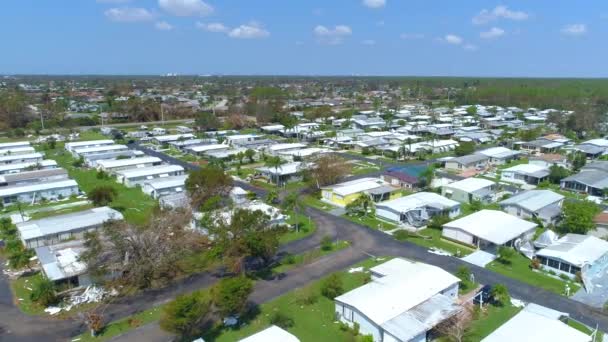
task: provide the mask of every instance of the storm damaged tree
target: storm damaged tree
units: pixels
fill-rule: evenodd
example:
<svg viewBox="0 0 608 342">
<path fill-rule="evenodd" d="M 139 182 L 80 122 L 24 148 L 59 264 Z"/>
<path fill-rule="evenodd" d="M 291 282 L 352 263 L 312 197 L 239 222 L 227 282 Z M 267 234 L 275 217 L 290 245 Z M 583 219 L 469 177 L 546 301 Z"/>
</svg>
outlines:
<svg viewBox="0 0 608 342">
<path fill-rule="evenodd" d="M 464 305 L 461 311 L 438 324 L 434 329 L 438 334 L 444 337 L 449 341 L 454 342 L 460 342 L 464 341 L 466 336 L 469 331 L 472 322 L 474 318 L 474 310 L 472 305 L 469 303 Z"/>
<path fill-rule="evenodd" d="M 348 162 L 348 160 L 335 154 L 323 154 L 314 160 L 311 167 L 307 170 L 309 177 L 316 187 L 319 188 L 323 186 L 332 185 L 337 183 L 352 172 L 352 164 Z"/>
<path fill-rule="evenodd" d="M 208 166 L 198 170 L 191 172 L 186 180 L 185 185 L 191 199 L 192 208 L 201 208 L 206 202 L 215 197 L 227 198 L 233 186 L 233 180 L 229 175 L 225 173 L 223 169 L 217 166 Z"/>
<path fill-rule="evenodd" d="M 279 246 L 279 238 L 285 227 L 271 225 L 269 216 L 258 210 L 254 211 L 239 208 L 234 210 L 229 220 L 218 217 L 213 220 L 215 224 L 209 226 L 209 233 L 213 238 L 214 246 L 220 253 L 225 265 L 231 272 L 238 273 L 243 273 L 246 271 L 245 262 L 249 259 L 259 259 L 266 265 L 276 253 Z"/>
<path fill-rule="evenodd" d="M 163 286 L 184 273 L 180 266 L 179 261 L 191 254 L 205 250 L 210 245 L 207 238 L 187 228 L 190 222 L 191 213 L 181 211 L 163 211 L 150 218 L 149 222 L 142 226 L 136 226 L 123 221 L 107 221 L 100 230 L 86 234 L 85 243 L 87 250 L 80 258 L 87 263 L 90 274 L 97 279 L 103 279 L 108 276 L 112 276 L 115 282 L 127 291 L 131 289 L 143 289 Z"/>
</svg>

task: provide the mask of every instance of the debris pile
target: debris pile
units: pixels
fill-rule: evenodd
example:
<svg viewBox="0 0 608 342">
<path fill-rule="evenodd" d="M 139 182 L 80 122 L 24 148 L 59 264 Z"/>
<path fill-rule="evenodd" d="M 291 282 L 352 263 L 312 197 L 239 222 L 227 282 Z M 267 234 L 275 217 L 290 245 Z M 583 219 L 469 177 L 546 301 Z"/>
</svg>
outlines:
<svg viewBox="0 0 608 342">
<path fill-rule="evenodd" d="M 44 311 L 52 315 L 56 314 L 63 310 L 65 311 L 69 311 L 75 306 L 88 303 L 96 303 L 101 301 L 107 296 L 115 296 L 119 293 L 113 288 L 110 292 L 106 291 L 101 287 L 97 287 L 93 285 L 89 285 L 83 292 L 76 292 L 66 299 L 62 305 L 58 307 L 53 306 L 47 307 Z"/>
</svg>

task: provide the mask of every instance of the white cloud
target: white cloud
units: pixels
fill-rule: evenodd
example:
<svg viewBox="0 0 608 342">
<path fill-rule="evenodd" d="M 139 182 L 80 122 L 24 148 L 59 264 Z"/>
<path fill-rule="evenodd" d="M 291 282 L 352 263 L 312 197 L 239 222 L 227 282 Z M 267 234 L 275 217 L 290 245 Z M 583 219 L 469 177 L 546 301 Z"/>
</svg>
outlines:
<svg viewBox="0 0 608 342">
<path fill-rule="evenodd" d="M 420 33 L 402 33 L 400 36 L 401 39 L 406 40 L 415 40 L 424 38 L 424 35 Z"/>
<path fill-rule="evenodd" d="M 475 45 L 471 44 L 466 44 L 462 47 L 466 50 L 471 51 L 475 51 L 479 48 Z"/>
<path fill-rule="evenodd" d="M 268 37 L 270 34 L 270 32 L 266 30 L 259 24 L 254 22 L 248 24 L 244 24 L 232 29 L 228 32 L 228 36 L 232 38 L 243 39 L 256 39 Z"/>
<path fill-rule="evenodd" d="M 444 36 L 443 41 L 449 44 L 455 45 L 459 45 L 463 43 L 463 39 L 459 36 L 452 34 L 448 34 Z"/>
<path fill-rule="evenodd" d="M 167 22 L 165 21 L 160 21 L 155 23 L 155 28 L 162 31 L 171 31 L 173 28 L 173 26 Z"/>
<path fill-rule="evenodd" d="M 230 31 L 230 28 L 229 28 L 223 24 L 218 22 L 211 23 L 207 23 L 207 24 L 201 22 L 197 22 L 196 25 L 197 28 L 210 32 L 219 33 L 226 33 Z"/>
<path fill-rule="evenodd" d="M 479 25 L 486 24 L 490 22 L 495 21 L 499 19 L 507 19 L 511 20 L 520 21 L 525 20 L 529 18 L 529 14 L 525 12 L 521 11 L 513 11 L 509 9 L 505 6 L 501 5 L 502 6 L 497 6 L 492 10 L 483 9 L 481 12 L 472 19 L 473 24 Z"/>
<path fill-rule="evenodd" d="M 385 21 L 383 20 L 379 20 L 381 21 L 376 22 L 376 25 L 380 27 L 386 26 L 385 25 Z"/>
<path fill-rule="evenodd" d="M 172 14 L 172 15 L 185 17 L 188 16 L 206 16 L 214 12 L 214 8 L 210 5 L 201 0 L 158 0 L 159 7 L 168 13 Z"/>
<path fill-rule="evenodd" d="M 376 8 L 381 8 L 385 7 L 386 3 L 386 0 L 363 0 L 363 5 L 369 8 L 378 9 Z"/>
<path fill-rule="evenodd" d="M 135 22 L 141 22 L 150 21 L 154 19 L 154 15 L 146 9 L 142 8 L 137 8 L 124 7 L 120 8 L 112 8 L 105 11 L 104 14 L 107 18 L 113 21 L 120 22 L 130 23 Z"/>
<path fill-rule="evenodd" d="M 343 42 L 344 38 L 349 36 L 352 34 L 352 30 L 349 26 L 343 25 L 337 25 L 332 29 L 322 25 L 317 25 L 313 30 L 314 35 L 317 37 L 319 43 L 334 45 L 340 44 Z"/>
<path fill-rule="evenodd" d="M 373 46 L 376 45 L 376 41 L 374 40 L 369 39 L 361 41 L 361 44 L 369 46 Z"/>
<path fill-rule="evenodd" d="M 564 26 L 561 30 L 561 32 L 566 35 L 577 36 L 583 35 L 587 32 L 587 28 L 585 24 L 571 24 Z"/>
<path fill-rule="evenodd" d="M 506 32 L 502 29 L 497 27 L 493 27 L 487 31 L 481 32 L 480 33 L 480 38 L 485 39 L 495 39 L 500 37 L 504 35 L 505 33 Z"/>
</svg>

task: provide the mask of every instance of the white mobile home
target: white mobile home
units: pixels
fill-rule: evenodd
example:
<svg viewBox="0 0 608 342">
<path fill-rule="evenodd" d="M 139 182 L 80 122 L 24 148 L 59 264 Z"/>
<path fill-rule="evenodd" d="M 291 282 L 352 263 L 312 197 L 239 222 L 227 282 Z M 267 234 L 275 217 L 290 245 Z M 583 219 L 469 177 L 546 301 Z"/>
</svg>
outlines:
<svg viewBox="0 0 608 342">
<path fill-rule="evenodd" d="M 542 268 L 574 278 L 579 271 L 587 289 L 593 289 L 592 285 L 594 278 L 601 278 L 605 273 L 608 266 L 608 242 L 593 236 L 576 234 L 567 234 L 552 244 L 540 250 L 536 253 L 536 257 L 539 261 Z"/>
<path fill-rule="evenodd" d="M 73 150 L 78 148 L 95 147 L 107 145 L 113 145 L 115 144 L 113 140 L 94 140 L 90 141 L 85 141 L 71 142 L 65 143 L 65 149 L 69 152 L 73 152 Z"/>
<path fill-rule="evenodd" d="M 146 155 L 142 151 L 134 150 L 127 150 L 125 151 L 111 152 L 107 152 L 88 155 L 84 157 L 85 163 L 88 167 L 95 168 L 97 167 L 97 161 L 102 160 L 107 160 L 126 159 L 140 157 Z"/>
<path fill-rule="evenodd" d="M 4 143 L 0 143 L 0 150 L 8 150 L 18 148 L 28 147 L 30 146 L 30 142 L 28 141 L 22 141 L 20 142 L 14 142 Z"/>
<path fill-rule="evenodd" d="M 147 167 L 115 171 L 117 182 L 118 182 L 129 187 L 133 187 L 138 185 L 142 185 L 146 181 L 158 178 L 177 176 L 184 174 L 184 168 L 178 165 L 160 165 L 158 166 Z"/>
<path fill-rule="evenodd" d="M 497 329 L 482 340 L 480 342 L 514 342 L 537 341 L 566 342 L 591 342 L 593 338 L 568 324 L 568 314 L 532 303 L 530 303 L 522 310 Z"/>
<path fill-rule="evenodd" d="M 57 162 L 53 160 L 43 160 L 39 162 L 29 162 L 25 163 L 13 164 L 0 165 L 0 175 L 11 174 L 27 171 L 57 168 Z"/>
<path fill-rule="evenodd" d="M 201 145 L 186 147 L 186 150 L 190 153 L 196 155 L 203 155 L 209 153 L 209 152 L 226 151 L 230 149 L 230 146 L 225 144 L 210 144 L 208 145 Z"/>
<path fill-rule="evenodd" d="M 134 158 L 128 159 L 106 160 L 101 160 L 97 161 L 97 168 L 104 171 L 112 173 L 117 171 L 136 168 L 141 168 L 154 166 L 161 165 L 162 161 L 160 158 L 147 156 L 145 157 Z"/>
<path fill-rule="evenodd" d="M 188 176 L 186 175 L 177 176 L 158 178 L 154 179 L 145 181 L 142 188 L 143 192 L 147 194 L 156 199 L 168 195 L 185 191 L 185 182 Z"/>
<path fill-rule="evenodd" d="M 271 325 L 270 327 L 263 330 L 255 334 L 243 339 L 242 339 L 237 342 L 299 342 L 299 339 L 295 336 L 275 325 Z"/>
<path fill-rule="evenodd" d="M 46 278 L 58 285 L 63 284 L 69 284 L 76 287 L 81 287 L 91 285 L 91 280 L 87 273 L 87 267 L 86 262 L 79 260 L 80 256 L 86 249 L 82 241 L 71 241 L 58 244 L 35 248 L 36 255 L 42 267 L 42 270 Z"/>
<path fill-rule="evenodd" d="M 498 203 L 502 210 L 512 215 L 525 219 L 539 219 L 545 225 L 556 224 L 561 215 L 564 196 L 549 190 L 531 190 L 519 193 Z"/>
<path fill-rule="evenodd" d="M 67 179 L 49 182 L 40 182 L 23 185 L 19 185 L 0 187 L 0 200 L 3 205 L 8 205 L 18 203 L 18 202 L 31 204 L 36 203 L 44 199 L 49 200 L 53 200 L 70 197 L 70 196 L 79 194 L 78 184 L 73 180 Z"/>
<path fill-rule="evenodd" d="M 28 171 L 17 173 L 12 174 L 0 175 L 0 187 L 9 186 L 18 186 L 35 183 L 45 182 L 49 182 L 68 179 L 68 174 L 66 170 L 61 168 L 55 168 L 57 169 L 38 170 Z"/>
<path fill-rule="evenodd" d="M 44 154 L 36 152 L 34 153 L 25 154 L 17 155 L 6 155 L 0 156 L 0 165 L 16 164 L 29 163 L 40 163 L 44 158 Z"/>
<path fill-rule="evenodd" d="M 376 206 L 376 215 L 381 218 L 394 222 L 405 223 L 413 227 L 418 228 L 425 226 L 433 216 L 444 215 L 453 218 L 460 215 L 460 203 L 449 199 L 435 193 L 427 192 L 419 192 L 407 196 L 378 203 Z"/>
<path fill-rule="evenodd" d="M 18 147 L 6 149 L 0 149 L 0 155 L 17 155 L 30 154 L 35 153 L 35 149 L 33 147 L 29 146 L 24 146 L 26 147 Z"/>
<path fill-rule="evenodd" d="M 442 195 L 450 199 L 463 203 L 469 203 L 472 201 L 480 201 L 486 203 L 494 201 L 494 196 L 498 186 L 492 181 L 481 178 L 467 178 L 462 180 L 451 183 L 442 187 Z"/>
<path fill-rule="evenodd" d="M 442 235 L 446 238 L 464 243 L 468 245 L 472 245 L 484 250 L 494 251 L 500 246 L 514 246 L 516 240 L 520 239 L 522 242 L 529 241 L 533 236 L 537 226 L 535 223 L 520 219 L 516 217 L 500 211 L 485 209 L 443 225 Z"/>
<path fill-rule="evenodd" d="M 411 341 L 420 342 L 427 341 L 427 334 L 438 324 L 460 312 L 461 308 L 457 303 L 459 279 L 438 267 L 397 258 L 386 262 L 371 269 L 372 277 L 371 282 L 335 298 L 335 312 L 338 320 L 352 326 L 357 322 L 362 335 L 372 335 L 374 342 L 402 342 Z"/>
<path fill-rule="evenodd" d="M 171 142 L 179 141 L 183 141 L 193 139 L 197 138 L 196 137 L 195 135 L 188 133 L 187 134 L 183 134 L 165 135 L 155 136 L 153 139 L 154 142 L 161 145 L 167 144 Z"/>
<path fill-rule="evenodd" d="M 111 220 L 123 220 L 122 213 L 108 207 L 100 207 L 73 213 L 49 217 L 42 219 L 18 223 L 16 224 L 21 240 L 27 248 L 35 248 L 59 243 L 66 240 L 83 238 L 85 232 L 95 230 L 101 227 L 104 222 Z"/>
<path fill-rule="evenodd" d="M 124 152 L 129 150 L 128 146 L 115 144 L 116 145 L 108 145 L 88 147 L 72 148 L 72 154 L 74 158 L 83 157 L 83 158 L 89 155 L 104 153 L 117 152 Z"/>
</svg>

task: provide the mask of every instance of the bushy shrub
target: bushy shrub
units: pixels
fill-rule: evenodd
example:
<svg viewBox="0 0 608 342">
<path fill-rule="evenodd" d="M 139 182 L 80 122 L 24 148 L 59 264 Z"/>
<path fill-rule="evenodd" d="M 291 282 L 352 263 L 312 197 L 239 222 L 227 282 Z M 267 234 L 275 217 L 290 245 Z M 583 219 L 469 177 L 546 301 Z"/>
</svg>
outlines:
<svg viewBox="0 0 608 342">
<path fill-rule="evenodd" d="M 45 278 L 35 282 L 32 286 L 32 291 L 30 295 L 30 299 L 35 302 L 43 306 L 47 306 L 52 305 L 57 303 L 58 299 L 55 292 L 55 287 L 54 283 L 50 280 Z"/>
<path fill-rule="evenodd" d="M 343 293 L 343 284 L 342 280 L 339 275 L 333 274 L 323 281 L 322 285 L 321 290 L 322 295 L 332 300 Z"/>
<path fill-rule="evenodd" d="M 271 316 L 269 320 L 270 323 L 284 329 L 286 329 L 290 328 L 294 326 L 294 321 L 292 318 L 285 314 L 280 312 L 274 312 Z"/>
</svg>

